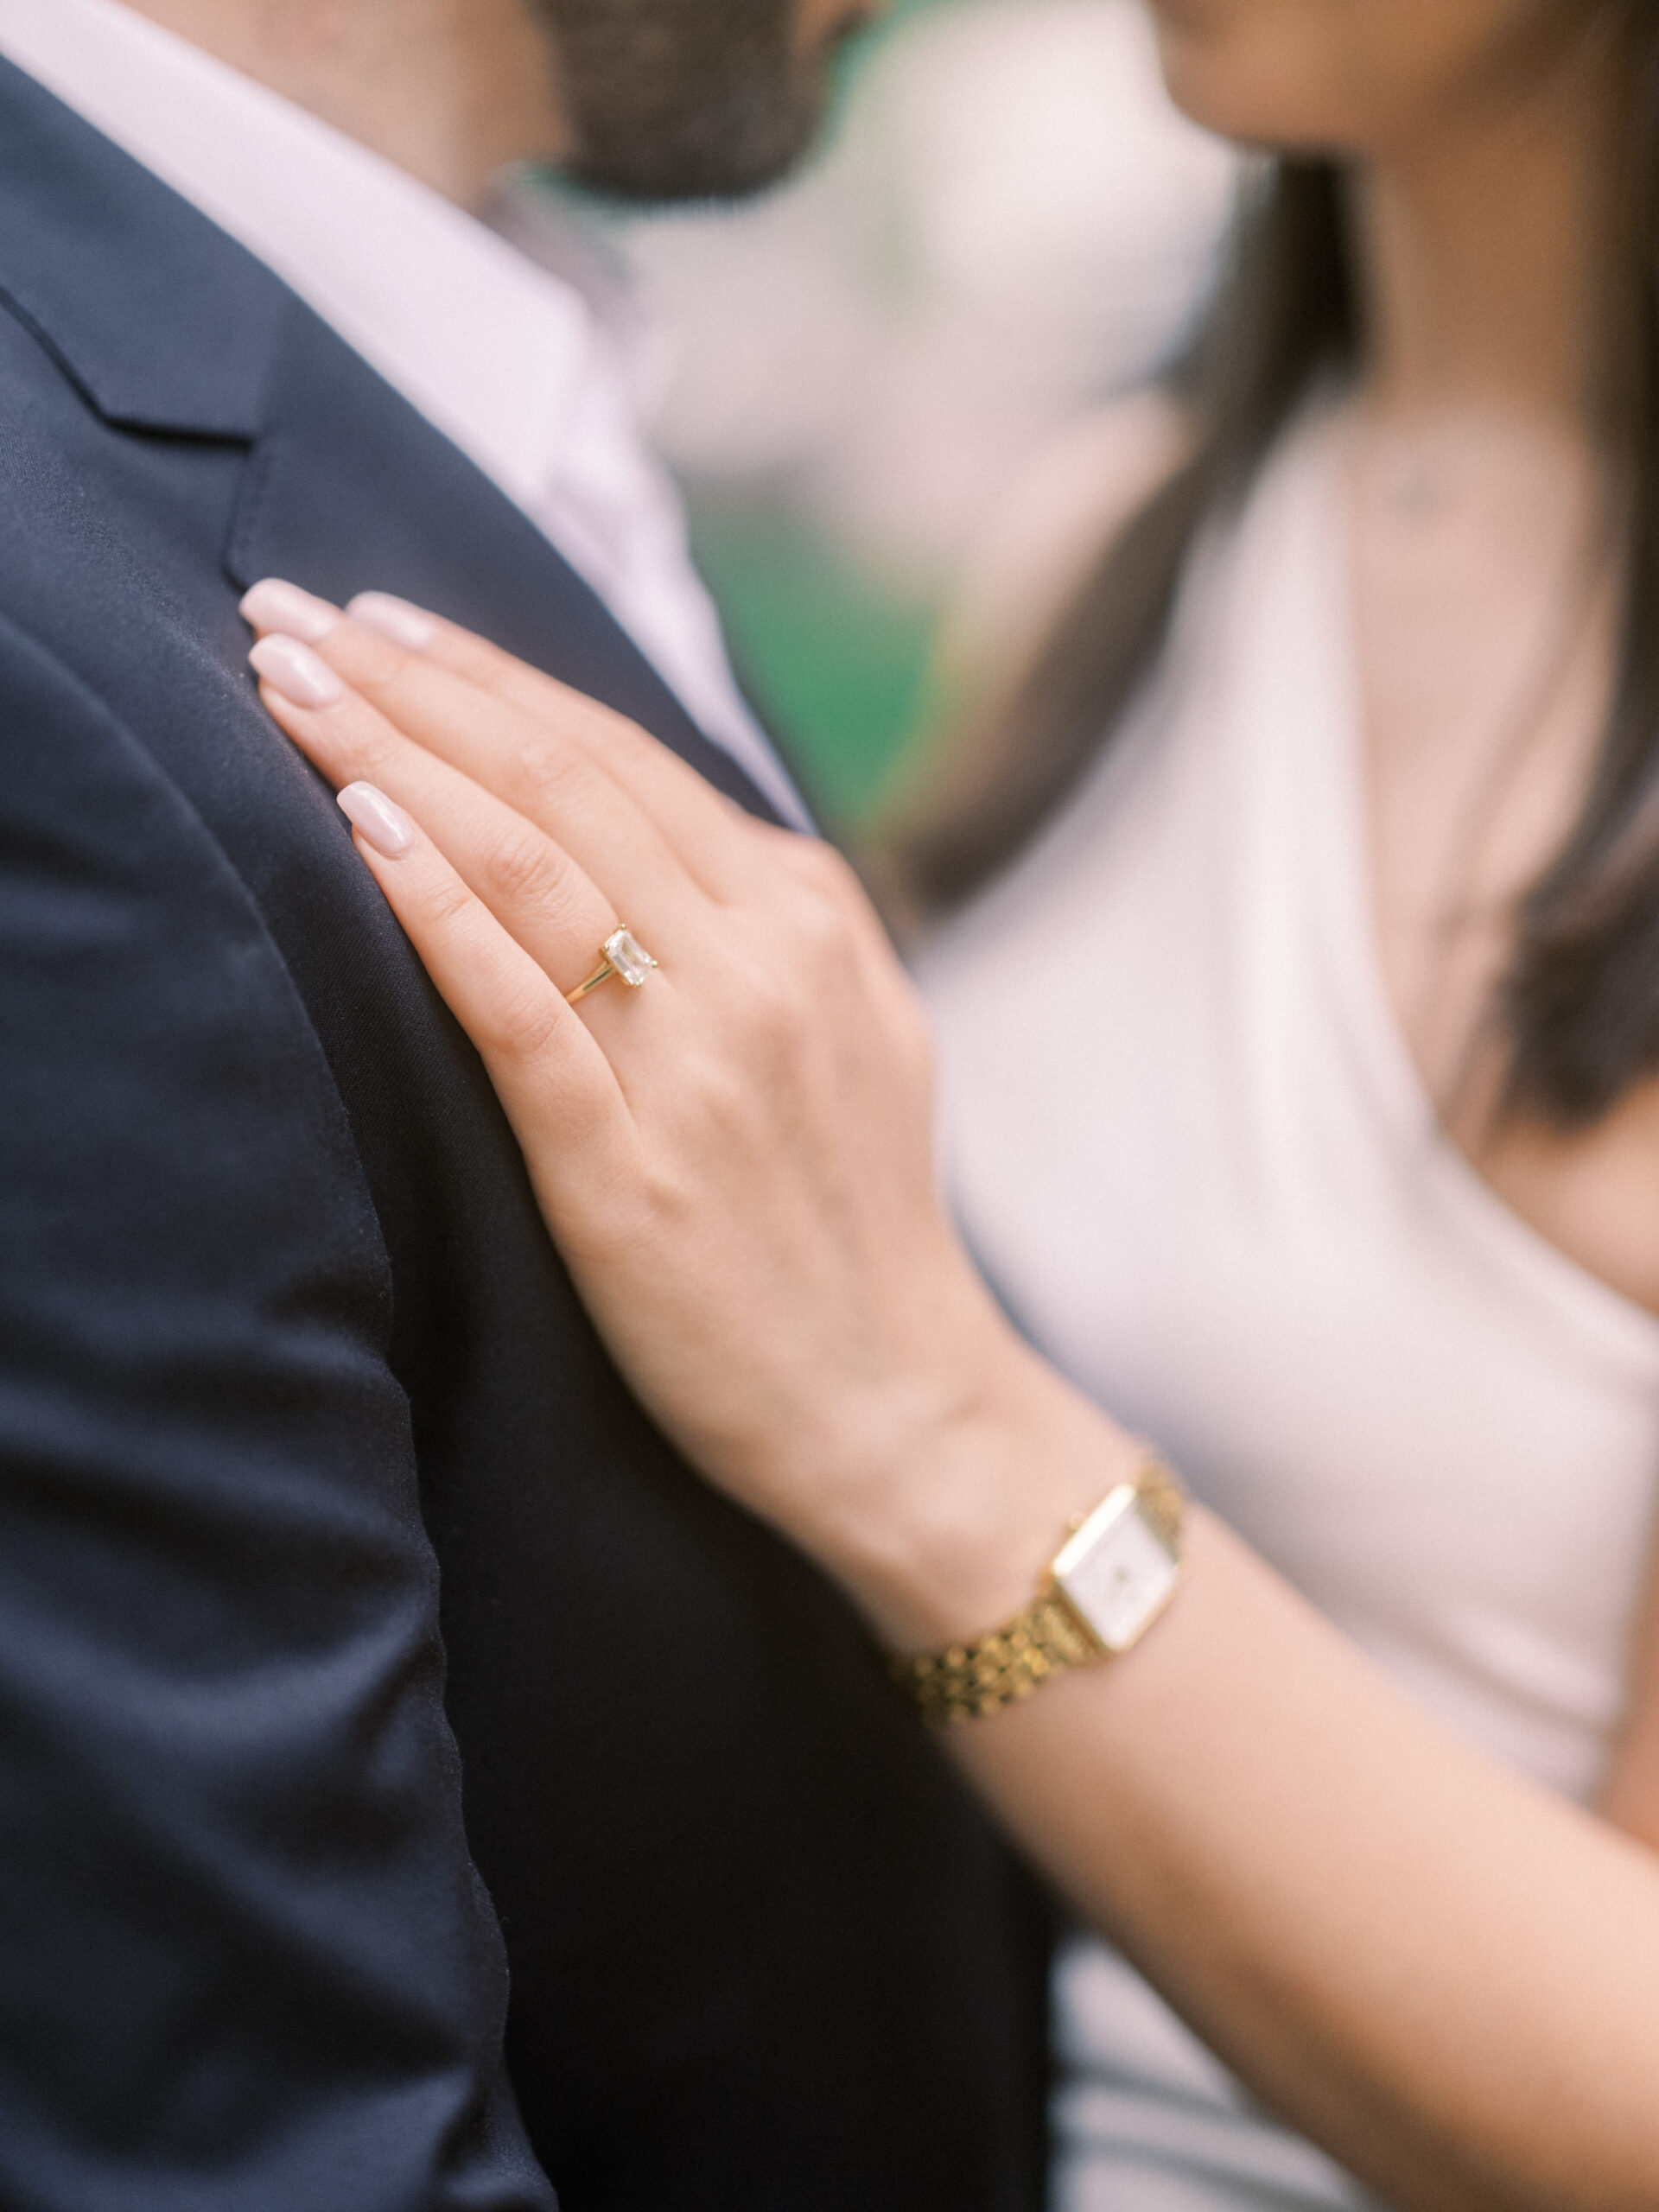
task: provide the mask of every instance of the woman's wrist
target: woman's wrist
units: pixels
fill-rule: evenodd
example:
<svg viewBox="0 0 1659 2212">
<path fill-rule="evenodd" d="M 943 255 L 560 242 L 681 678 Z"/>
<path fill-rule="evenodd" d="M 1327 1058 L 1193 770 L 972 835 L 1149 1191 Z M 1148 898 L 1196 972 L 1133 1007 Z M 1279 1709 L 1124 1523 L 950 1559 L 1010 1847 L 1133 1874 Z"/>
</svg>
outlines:
<svg viewBox="0 0 1659 2212">
<path fill-rule="evenodd" d="M 893 1649 L 921 1649 L 982 1635 L 1026 1607 L 1072 1523 L 1136 1471 L 1144 1455 L 1140 1443 L 1053 1372 L 999 1323 L 1001 1338 L 978 1348 L 969 1386 L 888 1443 L 887 1462 L 868 1465 L 825 1529 L 821 1555 Z"/>
</svg>

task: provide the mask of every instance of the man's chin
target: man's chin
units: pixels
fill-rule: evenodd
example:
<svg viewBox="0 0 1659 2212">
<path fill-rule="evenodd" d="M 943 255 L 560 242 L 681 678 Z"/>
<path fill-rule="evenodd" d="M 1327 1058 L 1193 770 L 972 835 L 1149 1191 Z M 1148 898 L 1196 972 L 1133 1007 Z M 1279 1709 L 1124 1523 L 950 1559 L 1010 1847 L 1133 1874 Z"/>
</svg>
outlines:
<svg viewBox="0 0 1659 2212">
<path fill-rule="evenodd" d="M 823 128 L 830 103 L 831 71 L 828 49 L 822 65 L 811 71 L 811 82 L 794 86 L 792 97 L 732 103 L 724 114 L 703 114 L 645 147 L 632 137 L 618 143 L 594 137 L 565 164 L 566 173 L 576 181 L 613 197 L 642 204 L 667 205 L 694 201 L 741 200 L 760 194 L 785 180 L 809 153 Z"/>
<path fill-rule="evenodd" d="M 894 0 L 840 0 L 840 3 L 813 11 L 809 10 L 804 19 L 803 49 L 830 50 L 864 31 L 890 11 Z"/>
<path fill-rule="evenodd" d="M 567 111 L 577 146 L 564 168 L 575 180 L 626 200 L 656 203 L 746 198 L 779 182 L 809 150 L 824 125 L 842 49 L 882 10 L 884 0 L 827 0 L 803 9 L 793 0 L 540 0 L 553 30 Z"/>
</svg>

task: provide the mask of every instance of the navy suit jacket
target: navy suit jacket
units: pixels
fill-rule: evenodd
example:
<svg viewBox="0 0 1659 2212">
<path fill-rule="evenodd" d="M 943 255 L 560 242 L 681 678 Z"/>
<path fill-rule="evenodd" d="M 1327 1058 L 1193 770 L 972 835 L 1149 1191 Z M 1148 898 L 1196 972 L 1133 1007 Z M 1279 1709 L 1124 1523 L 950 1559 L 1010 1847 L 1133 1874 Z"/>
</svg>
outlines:
<svg viewBox="0 0 1659 2212">
<path fill-rule="evenodd" d="M 1042 2191 L 1046 1914 L 925 1734 L 896 1704 L 857 1620 L 816 1571 L 692 1478 L 632 1401 L 573 1299 L 489 1085 L 362 868 L 329 793 L 262 713 L 247 675 L 238 589 L 276 572 L 335 597 L 378 586 L 435 606 L 636 717 L 733 793 L 760 803 L 570 569 L 501 494 L 261 265 L 24 76 L 0 63 L 0 2203 L 16 2212 L 528 2212 L 558 2197 L 569 2212 L 1036 2212 Z"/>
</svg>

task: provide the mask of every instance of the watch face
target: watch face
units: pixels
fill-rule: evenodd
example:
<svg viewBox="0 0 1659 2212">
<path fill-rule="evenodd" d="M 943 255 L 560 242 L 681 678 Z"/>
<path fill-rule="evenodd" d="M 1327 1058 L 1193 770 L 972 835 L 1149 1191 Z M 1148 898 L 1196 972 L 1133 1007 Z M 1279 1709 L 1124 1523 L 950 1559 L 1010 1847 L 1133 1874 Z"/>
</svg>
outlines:
<svg viewBox="0 0 1659 2212">
<path fill-rule="evenodd" d="M 1056 1578 L 1073 1606 L 1082 1614 L 1108 1651 L 1123 1651 L 1135 1643 L 1170 1598 L 1181 1573 L 1179 1561 L 1128 1491 L 1116 1511 L 1111 1499 L 1076 1536 L 1055 1564 Z"/>
</svg>

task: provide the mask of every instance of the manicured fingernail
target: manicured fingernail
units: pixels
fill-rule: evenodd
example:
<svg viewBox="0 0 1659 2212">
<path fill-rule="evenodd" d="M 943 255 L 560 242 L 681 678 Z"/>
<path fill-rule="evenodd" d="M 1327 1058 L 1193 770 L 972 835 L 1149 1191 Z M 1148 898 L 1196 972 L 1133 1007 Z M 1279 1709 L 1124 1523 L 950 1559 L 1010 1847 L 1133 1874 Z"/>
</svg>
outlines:
<svg viewBox="0 0 1659 2212">
<path fill-rule="evenodd" d="M 345 785 L 337 795 L 338 804 L 352 823 L 377 851 L 387 857 L 399 857 L 415 843 L 416 828 L 409 817 L 375 785 L 361 780 Z"/>
<path fill-rule="evenodd" d="M 340 617 L 331 605 L 284 580 L 271 578 L 257 582 L 245 595 L 239 605 L 244 620 L 263 631 L 280 632 L 315 645 L 335 628 Z"/>
<path fill-rule="evenodd" d="M 431 642 L 437 628 L 433 618 L 416 607 L 391 594 L 367 591 L 353 597 L 346 609 L 351 618 L 410 651 L 423 652 Z"/>
<path fill-rule="evenodd" d="M 296 705 L 312 709 L 336 702 L 343 695 L 344 687 L 337 676 L 308 645 L 289 636 L 272 634 L 263 639 L 250 651 L 249 660 L 261 677 L 283 696 Z"/>
</svg>

